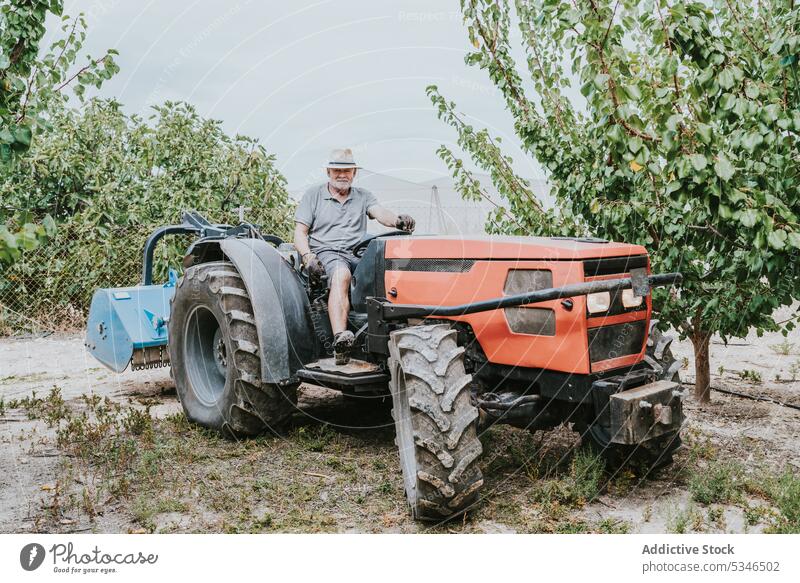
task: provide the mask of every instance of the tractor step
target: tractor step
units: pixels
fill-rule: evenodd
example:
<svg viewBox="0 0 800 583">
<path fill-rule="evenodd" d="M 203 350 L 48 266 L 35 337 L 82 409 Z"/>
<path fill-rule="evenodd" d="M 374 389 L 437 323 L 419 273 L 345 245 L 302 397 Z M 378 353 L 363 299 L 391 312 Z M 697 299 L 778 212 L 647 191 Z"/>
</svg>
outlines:
<svg viewBox="0 0 800 583">
<path fill-rule="evenodd" d="M 346 365 L 336 365 L 334 358 L 326 358 L 309 363 L 306 368 L 297 371 L 297 375 L 301 381 L 336 389 L 348 387 L 371 388 L 377 385 L 383 386 L 388 382 L 389 376 L 382 371 L 379 365 L 356 359 L 351 359 Z"/>
<path fill-rule="evenodd" d="M 305 365 L 307 369 L 348 376 L 354 376 L 375 373 L 381 371 L 379 365 L 365 361 L 351 358 L 347 364 L 341 365 L 337 365 L 334 358 L 324 358 Z"/>
</svg>

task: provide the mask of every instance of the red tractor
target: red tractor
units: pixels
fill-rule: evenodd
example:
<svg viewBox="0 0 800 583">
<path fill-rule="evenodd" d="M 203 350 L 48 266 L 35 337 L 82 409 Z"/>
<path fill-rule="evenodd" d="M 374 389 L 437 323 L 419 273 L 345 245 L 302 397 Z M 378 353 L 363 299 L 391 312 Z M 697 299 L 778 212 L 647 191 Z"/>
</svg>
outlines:
<svg viewBox="0 0 800 583">
<path fill-rule="evenodd" d="M 212 225 L 195 213 L 184 213 L 184 224 L 161 228 L 147 240 L 143 286 L 98 291 L 92 306 L 87 344 L 100 360 L 117 371 L 126 366 L 156 366 L 170 362 L 180 401 L 189 420 L 239 438 L 277 429 L 296 411 L 297 387 L 304 382 L 336 389 L 352 396 L 391 396 L 405 490 L 414 518 L 442 520 L 464 512 L 477 501 L 482 484 L 480 430 L 502 422 L 527 430 L 549 429 L 568 421 L 582 439 L 615 465 L 628 462 L 654 467 L 668 462 L 680 444 L 683 394 L 668 339 L 654 327 L 650 288 L 679 283 L 681 274 L 651 275 L 647 251 L 641 246 L 584 238 L 410 236 L 402 231 L 365 237 L 352 251 L 361 259 L 352 277 L 350 327 L 357 338 L 349 365 L 334 364 L 325 288 L 311 286 L 294 247 L 249 225 Z M 152 285 L 152 251 L 163 234 L 193 232 L 200 236 L 186 252 L 183 277 L 161 285 Z M 123 338 L 122 348 L 110 345 L 113 338 Z"/>
</svg>

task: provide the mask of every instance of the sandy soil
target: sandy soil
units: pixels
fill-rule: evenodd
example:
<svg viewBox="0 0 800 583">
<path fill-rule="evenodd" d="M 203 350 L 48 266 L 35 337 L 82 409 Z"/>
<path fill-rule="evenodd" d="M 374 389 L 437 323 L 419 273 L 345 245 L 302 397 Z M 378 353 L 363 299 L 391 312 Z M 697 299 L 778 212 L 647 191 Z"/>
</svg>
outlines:
<svg viewBox="0 0 800 583">
<path fill-rule="evenodd" d="M 768 401 L 760 402 L 715 392 L 712 404 L 700 410 L 691 399 L 687 402 L 688 423 L 684 433 L 685 446 L 672 466 L 646 478 L 630 475 L 609 477 L 601 494 L 588 500 L 551 493 L 574 478 L 573 452 L 578 438 L 565 428 L 533 435 L 507 428 L 492 428 L 483 439 L 486 451 L 483 468 L 488 480 L 483 500 L 470 517 L 457 525 L 418 526 L 407 518 L 390 419 L 383 410 L 363 413 L 335 393 L 311 386 L 301 389 L 300 409 L 287 436 L 234 443 L 217 439 L 200 430 L 180 425 L 181 412 L 167 369 L 111 374 L 85 352 L 80 335 L 61 334 L 38 338 L 0 339 L 0 399 L 17 404 L 0 412 L 0 532 L 61 531 L 127 532 L 132 531 L 304 531 L 413 532 L 428 529 L 464 532 L 563 531 L 637 532 L 694 531 L 755 532 L 769 523 L 748 516 L 749 509 L 760 504 L 750 493 L 736 503 L 701 505 L 691 499 L 688 485 L 699 462 L 732 460 L 744 465 L 749 473 L 797 471 L 800 466 L 800 411 Z M 18 400 L 46 394 L 57 386 L 69 410 L 85 410 L 83 395 L 100 395 L 124 406 L 147 407 L 163 439 L 154 450 L 176 451 L 174 460 L 165 454 L 154 462 L 176 494 L 167 496 L 155 480 L 152 491 L 133 483 L 125 493 L 108 494 L 105 475 L 76 455 L 56 446 L 56 428 L 30 416 Z M 712 346 L 713 386 L 800 406 L 800 333 L 785 339 L 780 335 L 753 336 L 724 345 L 716 340 Z M 684 361 L 683 380 L 693 381 L 691 345 L 675 342 L 673 351 Z"/>
</svg>

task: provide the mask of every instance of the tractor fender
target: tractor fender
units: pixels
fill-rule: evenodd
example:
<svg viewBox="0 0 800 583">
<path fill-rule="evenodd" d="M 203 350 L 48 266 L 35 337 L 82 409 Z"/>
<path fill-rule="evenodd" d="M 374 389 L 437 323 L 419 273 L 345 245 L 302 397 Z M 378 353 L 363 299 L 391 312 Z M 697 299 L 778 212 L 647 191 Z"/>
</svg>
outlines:
<svg viewBox="0 0 800 583">
<path fill-rule="evenodd" d="M 261 355 L 262 383 L 284 383 L 292 378 L 299 369 L 315 358 L 315 344 L 308 297 L 298 274 L 273 246 L 259 239 L 238 239 L 228 238 L 219 243 L 223 252 L 236 267 L 243 280 L 252 304 Z"/>
</svg>

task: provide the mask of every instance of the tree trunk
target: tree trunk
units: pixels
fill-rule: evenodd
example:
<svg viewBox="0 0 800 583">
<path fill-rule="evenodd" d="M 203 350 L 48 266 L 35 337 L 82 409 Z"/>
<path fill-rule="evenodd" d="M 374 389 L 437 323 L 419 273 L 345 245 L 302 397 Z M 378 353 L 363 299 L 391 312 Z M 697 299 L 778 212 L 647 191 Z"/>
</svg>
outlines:
<svg viewBox="0 0 800 583">
<path fill-rule="evenodd" d="M 695 397 L 697 401 L 704 404 L 710 402 L 710 364 L 709 351 L 710 339 L 711 333 L 696 329 L 691 338 L 694 350 L 695 362 Z"/>
</svg>

